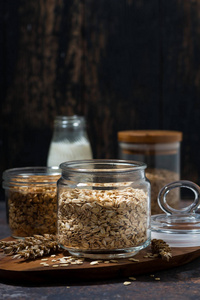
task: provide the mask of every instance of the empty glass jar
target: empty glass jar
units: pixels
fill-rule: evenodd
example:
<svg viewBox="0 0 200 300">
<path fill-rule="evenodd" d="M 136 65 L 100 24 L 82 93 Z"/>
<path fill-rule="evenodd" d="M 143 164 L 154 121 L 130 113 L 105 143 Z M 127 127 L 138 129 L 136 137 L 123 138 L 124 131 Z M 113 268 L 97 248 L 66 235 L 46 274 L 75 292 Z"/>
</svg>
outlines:
<svg viewBox="0 0 200 300">
<path fill-rule="evenodd" d="M 150 184 L 145 175 L 146 164 L 138 162 L 114 160 L 81 160 L 77 161 L 66 162 L 61 164 L 62 176 L 58 182 L 58 240 L 62 247 L 66 249 L 73 255 L 98 259 L 103 258 L 128 257 L 133 255 L 145 247 L 150 243 Z"/>
</svg>

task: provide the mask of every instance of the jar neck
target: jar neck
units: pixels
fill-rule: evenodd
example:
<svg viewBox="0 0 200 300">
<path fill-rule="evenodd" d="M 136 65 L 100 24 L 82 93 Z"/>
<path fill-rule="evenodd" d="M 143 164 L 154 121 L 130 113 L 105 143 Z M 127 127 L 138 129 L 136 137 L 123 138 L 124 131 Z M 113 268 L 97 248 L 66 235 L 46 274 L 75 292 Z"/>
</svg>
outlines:
<svg viewBox="0 0 200 300">
<path fill-rule="evenodd" d="M 79 182 L 89 182 L 94 183 L 94 182 L 98 183 L 100 182 L 105 183 L 131 182 L 145 179 L 145 171 L 146 165 L 142 163 L 136 162 L 134 163 L 129 161 L 111 160 L 87 160 L 83 161 L 77 161 L 66 163 L 61 164 L 60 167 L 62 171 L 62 178 L 68 180 Z"/>
<path fill-rule="evenodd" d="M 27 167 L 23 168 L 17 168 L 9 169 L 3 172 L 3 181 L 2 185 L 4 189 L 7 189 L 15 187 L 33 186 L 37 185 L 38 187 L 41 186 L 56 185 L 58 179 L 60 178 L 61 172 L 58 167 Z"/>
<path fill-rule="evenodd" d="M 138 171 L 131 174 L 127 174 L 113 175 L 111 176 L 103 174 L 104 175 L 96 174 L 95 172 L 92 174 L 86 174 L 82 173 L 80 174 L 76 174 L 73 172 L 62 171 L 62 179 L 69 181 L 72 183 L 80 183 L 82 184 L 87 183 L 87 187 L 91 182 L 91 185 L 95 186 L 95 184 L 101 184 L 101 182 L 104 186 L 106 183 L 109 184 L 114 184 L 113 187 L 115 186 L 119 186 L 123 183 L 128 185 L 129 181 L 130 183 L 141 181 L 146 179 L 144 171 Z"/>
</svg>

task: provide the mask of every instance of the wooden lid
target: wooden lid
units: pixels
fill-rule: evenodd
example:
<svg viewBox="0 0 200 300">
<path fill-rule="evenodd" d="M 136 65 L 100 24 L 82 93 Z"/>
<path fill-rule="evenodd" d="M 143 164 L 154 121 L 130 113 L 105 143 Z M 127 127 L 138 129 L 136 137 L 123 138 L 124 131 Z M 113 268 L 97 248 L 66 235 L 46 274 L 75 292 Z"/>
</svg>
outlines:
<svg viewBox="0 0 200 300">
<path fill-rule="evenodd" d="M 118 140 L 119 142 L 136 143 L 144 143 L 148 144 L 161 143 L 169 143 L 178 142 L 182 141 L 182 132 L 177 131 L 157 130 L 130 130 L 128 131 L 122 131 L 118 132 Z"/>
</svg>

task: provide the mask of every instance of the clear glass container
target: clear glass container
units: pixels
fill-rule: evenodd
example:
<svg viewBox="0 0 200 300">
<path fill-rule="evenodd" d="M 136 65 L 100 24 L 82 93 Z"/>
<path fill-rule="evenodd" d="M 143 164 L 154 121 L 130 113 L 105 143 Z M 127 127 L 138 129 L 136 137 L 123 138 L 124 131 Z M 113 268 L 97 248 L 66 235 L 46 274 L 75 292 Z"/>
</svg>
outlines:
<svg viewBox="0 0 200 300">
<path fill-rule="evenodd" d="M 54 130 L 52 139 L 50 144 L 47 161 L 47 166 L 59 166 L 62 162 L 79 159 L 92 159 L 92 151 L 86 129 L 86 122 L 84 116 L 79 116 L 73 115 L 75 116 L 57 116 L 54 121 Z"/>
<path fill-rule="evenodd" d="M 158 204 L 162 210 L 165 214 L 152 215 L 151 220 L 151 229 L 152 239 L 162 239 L 172 247 L 200 247 L 200 214 L 198 213 L 198 209 L 200 206 L 200 187 L 193 182 L 180 180 L 176 182 L 172 182 L 163 187 L 160 191 L 158 197 Z M 181 209 L 175 209 L 170 206 L 168 199 L 170 194 L 173 190 L 179 188 L 186 188 L 192 190 L 195 196 L 193 202 L 188 206 Z"/>
<path fill-rule="evenodd" d="M 176 131 L 154 130 L 131 130 L 129 131 L 122 131 L 118 132 L 119 158 L 123 159 L 139 161 L 145 162 L 147 166 L 146 175 L 151 183 L 151 214 L 157 214 L 162 212 L 157 202 L 157 197 L 159 192 L 162 187 L 170 182 L 180 180 L 180 143 L 182 139 L 182 133 Z M 170 205 L 175 208 L 178 208 L 180 203 L 180 194 L 178 189 L 171 192 L 171 200 L 169 200 Z"/>
<path fill-rule="evenodd" d="M 58 168 L 36 167 L 26 167 L 24 168 L 17 168 L 9 169 L 3 172 L 3 187 L 5 190 L 5 196 L 7 212 L 7 220 L 13 237 L 18 238 L 29 236 L 33 236 L 35 234 L 56 234 L 57 228 L 57 180 L 60 178 L 61 172 Z"/>
<path fill-rule="evenodd" d="M 150 184 L 145 175 L 145 170 L 146 166 L 144 163 L 118 160 L 84 160 L 82 161 L 73 161 L 60 164 L 62 176 L 58 182 L 58 240 L 61 246 L 66 249 L 73 255 L 97 259 L 116 258 L 132 256 L 145 247 L 149 245 L 150 241 Z"/>
</svg>

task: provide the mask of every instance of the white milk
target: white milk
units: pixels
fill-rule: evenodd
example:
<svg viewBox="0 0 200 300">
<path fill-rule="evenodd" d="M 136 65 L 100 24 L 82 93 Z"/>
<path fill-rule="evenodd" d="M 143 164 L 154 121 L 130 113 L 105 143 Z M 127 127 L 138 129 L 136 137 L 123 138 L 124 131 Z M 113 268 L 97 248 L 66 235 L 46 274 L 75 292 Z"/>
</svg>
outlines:
<svg viewBox="0 0 200 300">
<path fill-rule="evenodd" d="M 47 163 L 47 166 L 58 166 L 63 162 L 72 160 L 83 159 L 92 159 L 92 154 L 91 147 L 89 143 L 85 138 L 81 138 L 80 140 L 73 142 L 69 142 L 68 140 L 64 140 L 60 142 L 52 142 L 50 146 Z"/>
</svg>

